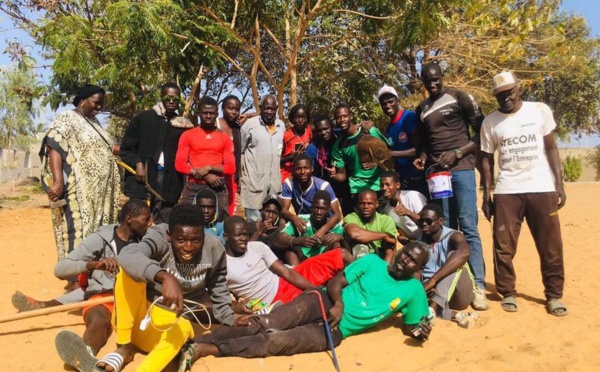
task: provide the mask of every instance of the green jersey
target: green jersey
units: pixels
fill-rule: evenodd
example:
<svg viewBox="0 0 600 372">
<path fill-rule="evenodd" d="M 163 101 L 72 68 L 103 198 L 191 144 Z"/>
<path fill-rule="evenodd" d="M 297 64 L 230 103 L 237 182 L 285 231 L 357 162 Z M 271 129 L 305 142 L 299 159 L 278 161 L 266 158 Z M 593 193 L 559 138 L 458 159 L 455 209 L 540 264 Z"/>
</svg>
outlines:
<svg viewBox="0 0 600 372">
<path fill-rule="evenodd" d="M 405 280 L 397 280 L 388 274 L 388 264 L 378 256 L 370 254 L 363 257 L 350 264 L 344 271 L 348 285 L 342 289 L 342 300 L 344 304 L 343 313 L 339 328 L 344 338 L 361 332 L 376 325 L 395 313 L 401 312 L 404 324 L 413 325 L 418 324 L 423 316 L 428 316 L 429 312 L 427 298 L 422 285 L 419 281 L 413 278 Z"/>
<path fill-rule="evenodd" d="M 311 214 L 302 214 L 297 216 L 303 221 L 306 222 L 306 231 L 304 234 L 300 234 L 296 229 L 294 225 L 291 221 L 287 223 L 285 227 L 282 232 L 290 236 L 298 237 L 302 236 L 311 237 L 315 235 L 316 231 L 311 221 Z M 302 246 L 301 249 L 305 257 L 309 258 L 315 256 L 324 252 L 326 247 L 322 245 L 310 248 Z M 328 233 L 333 233 L 337 234 L 342 235 L 344 234 L 344 230 L 341 224 L 339 222 L 334 228 L 328 231 Z"/>
<path fill-rule="evenodd" d="M 391 236 L 395 237 L 398 233 L 394 221 L 390 216 L 379 213 L 376 212 L 371 222 L 363 223 L 356 211 L 344 217 L 345 225 L 352 223 L 357 225 L 361 228 L 370 231 L 389 234 Z M 366 244 L 369 248 L 369 253 L 380 253 L 380 251 L 382 244 L 381 240 L 377 240 Z M 351 247 L 359 243 L 349 239 Z"/>
<path fill-rule="evenodd" d="M 360 127 L 357 133 L 349 137 L 339 137 L 334 144 L 332 150 L 332 156 L 333 164 L 338 168 L 344 167 L 348 177 L 351 194 L 355 194 L 363 190 L 368 189 L 379 191 L 380 187 L 380 178 L 382 171 L 378 166 L 368 170 L 363 169 L 357 151 L 357 141 L 364 135 Z M 384 141 L 384 143 L 389 144 L 387 139 L 377 128 L 372 127 L 368 134 L 372 135 Z"/>
</svg>

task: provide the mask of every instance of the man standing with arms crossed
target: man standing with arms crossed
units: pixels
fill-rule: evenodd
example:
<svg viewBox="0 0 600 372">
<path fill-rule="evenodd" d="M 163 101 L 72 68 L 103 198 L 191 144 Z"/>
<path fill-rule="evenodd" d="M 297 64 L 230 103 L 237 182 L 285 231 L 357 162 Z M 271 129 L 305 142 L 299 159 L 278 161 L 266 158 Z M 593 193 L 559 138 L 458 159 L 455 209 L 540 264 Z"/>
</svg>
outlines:
<svg viewBox="0 0 600 372">
<path fill-rule="evenodd" d="M 246 220 L 251 221 L 259 221 L 261 217 L 260 211 L 262 203 L 269 195 L 277 194 L 282 191 L 280 168 L 280 159 L 283 147 L 283 138 L 286 128 L 282 120 L 276 119 L 277 103 L 275 96 L 267 95 L 262 98 L 260 106 L 260 115 L 248 120 L 241 130 L 242 171 L 241 176 L 241 203 L 245 210 Z"/>
<path fill-rule="evenodd" d="M 564 280 L 563 246 L 557 209 L 564 207 L 566 200 L 558 151 L 554 138 L 556 126 L 552 112 L 545 103 L 523 102 L 516 78 L 512 72 L 504 71 L 493 78 L 493 92 L 500 108 L 484 120 L 481 137 L 484 195 L 482 208 L 486 217 L 496 216 L 493 222 L 494 248 L 494 269 L 497 292 L 503 296 L 501 303 L 502 309 L 509 312 L 517 312 L 515 281 L 516 277 L 512 261 L 516 251 L 521 225 L 525 217 L 535 243 L 541 262 L 542 279 L 545 289 L 547 313 L 556 316 L 565 316 L 568 312 L 567 308 L 560 300 L 563 294 Z M 493 202 L 490 193 L 494 162 L 493 154 L 498 149 L 499 172 Z"/>
<path fill-rule="evenodd" d="M 475 165 L 475 152 L 480 143 L 479 136 L 483 116 L 474 98 L 467 93 L 443 86 L 443 76 L 440 66 L 436 63 L 428 63 L 421 69 L 421 79 L 430 96 L 420 103 L 416 111 L 419 129 L 419 156 L 413 163 L 417 169 L 424 170 L 426 165 L 436 163 L 452 172 L 451 180 L 453 197 L 433 200 L 444 209 L 445 226 L 462 231 L 471 249 L 469 265 L 473 273 L 477 287 L 472 307 L 477 310 L 487 310 L 489 306 L 485 294 L 485 265 L 483 257 L 481 241 L 477 227 L 478 222 L 477 195 L 474 169 Z M 475 133 L 471 137 L 470 128 Z"/>
<path fill-rule="evenodd" d="M 182 135 L 179 144 L 175 161 L 175 166 L 178 172 L 188 176 L 181 198 L 182 203 L 192 204 L 196 195 L 200 190 L 209 188 L 216 193 L 218 202 L 217 210 L 227 212 L 229 204 L 228 193 L 225 182 L 225 177 L 235 175 L 235 163 L 233 143 L 232 139 L 221 131 L 217 131 L 216 124 L 218 112 L 217 101 L 210 97 L 204 97 L 198 102 L 200 121 L 200 126 L 193 129 Z"/>
</svg>

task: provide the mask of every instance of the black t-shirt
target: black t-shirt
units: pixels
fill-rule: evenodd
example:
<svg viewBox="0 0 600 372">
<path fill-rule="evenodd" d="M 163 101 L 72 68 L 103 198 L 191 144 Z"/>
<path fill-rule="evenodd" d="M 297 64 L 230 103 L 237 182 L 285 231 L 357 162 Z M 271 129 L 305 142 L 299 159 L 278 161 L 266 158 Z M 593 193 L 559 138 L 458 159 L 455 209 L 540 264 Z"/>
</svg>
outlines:
<svg viewBox="0 0 600 372">
<path fill-rule="evenodd" d="M 129 241 L 125 241 L 120 238 L 117 233 L 117 227 L 115 227 L 113 235 L 113 241 L 115 242 L 116 250 L 117 248 L 117 253 L 118 255 L 121 251 L 123 247 L 124 247 L 133 241 L 134 240 Z"/>
<path fill-rule="evenodd" d="M 435 100 L 428 98 L 422 101 L 417 108 L 416 113 L 418 121 L 418 129 L 420 134 L 421 148 L 430 156 L 437 157 L 446 151 L 452 151 L 467 144 L 471 140 L 479 145 L 480 141 L 480 130 L 484 117 L 473 96 L 464 92 L 451 88 L 444 88 L 443 94 Z M 475 164 L 475 156 L 473 152 L 459 160 L 452 166 L 452 170 L 473 169 Z M 470 134 L 469 127 L 473 128 L 474 136 Z"/>
<path fill-rule="evenodd" d="M 275 242 L 279 233 L 281 229 L 277 228 L 259 236 L 258 241 L 259 241 L 267 245 L 280 260 L 284 260 L 284 252 L 275 249 Z M 257 222 L 250 221 L 248 224 L 248 230 L 251 238 L 257 230 Z"/>
</svg>

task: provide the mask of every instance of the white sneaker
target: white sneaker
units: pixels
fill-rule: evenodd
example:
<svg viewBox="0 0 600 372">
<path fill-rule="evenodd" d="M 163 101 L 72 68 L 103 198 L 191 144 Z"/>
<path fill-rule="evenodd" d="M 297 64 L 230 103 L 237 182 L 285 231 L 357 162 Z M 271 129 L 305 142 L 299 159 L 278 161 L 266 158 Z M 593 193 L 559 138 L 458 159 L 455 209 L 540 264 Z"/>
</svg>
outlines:
<svg viewBox="0 0 600 372">
<path fill-rule="evenodd" d="M 461 311 L 456 314 L 455 318 L 459 326 L 466 329 L 469 329 L 475 326 L 476 321 L 479 319 L 479 314 L 477 311 L 471 312 Z"/>
<path fill-rule="evenodd" d="M 488 301 L 486 297 L 485 289 L 477 286 L 474 291 L 474 299 L 471 305 L 473 309 L 483 311 L 488 309 L 489 305 Z"/>
</svg>

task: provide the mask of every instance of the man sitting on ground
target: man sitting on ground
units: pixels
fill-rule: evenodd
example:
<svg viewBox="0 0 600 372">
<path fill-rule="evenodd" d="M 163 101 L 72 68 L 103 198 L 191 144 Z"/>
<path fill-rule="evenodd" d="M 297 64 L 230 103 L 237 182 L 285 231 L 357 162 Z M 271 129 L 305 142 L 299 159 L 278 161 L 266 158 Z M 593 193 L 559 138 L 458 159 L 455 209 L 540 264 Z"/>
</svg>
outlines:
<svg viewBox="0 0 600 372">
<path fill-rule="evenodd" d="M 426 297 L 421 285 L 413 276 L 429 260 L 429 253 L 426 244 L 415 242 L 406 246 L 397 255 L 392 266 L 375 255 L 369 255 L 352 263 L 327 283 L 327 290 L 306 291 L 288 304 L 275 308 L 269 315 L 249 317 L 247 326 L 229 327 L 221 327 L 214 332 L 195 339 L 197 344 L 192 345 L 193 360 L 209 355 L 222 356 L 236 356 L 250 358 L 324 351 L 329 348 L 323 327 L 319 295 L 330 320 L 332 328 L 331 333 L 334 345 L 339 345 L 342 339 L 365 331 L 382 322 L 393 314 L 401 312 L 404 323 L 402 329 L 405 334 L 421 340 L 427 340 L 431 331 L 430 323 L 422 320 L 429 314 Z"/>
<path fill-rule="evenodd" d="M 231 305 L 231 296 L 226 286 L 226 260 L 224 248 L 215 237 L 204 233 L 203 221 L 196 206 L 181 203 L 172 210 L 168 225 L 162 224 L 151 228 L 141 242 L 130 245 L 119 254 L 120 269 L 115 285 L 115 324 L 117 344 L 116 351 L 107 355 L 96 364 L 96 369 L 102 371 L 119 371 L 132 360 L 136 348 L 149 353 L 137 369 L 147 371 L 162 371 L 178 353 L 180 349 L 195 334 L 190 321 L 180 316 L 184 308 L 184 301 L 198 301 L 206 288 L 210 294 L 215 318 L 222 324 L 229 325 L 234 324 L 234 315 Z"/>
<path fill-rule="evenodd" d="M 227 261 L 227 285 L 233 295 L 249 300 L 254 299 L 259 299 L 268 306 L 279 301 L 288 303 L 307 289 L 313 289 L 317 286 L 322 285 L 343 269 L 346 263 L 351 263 L 353 259 L 348 252 L 340 248 L 335 249 L 307 260 L 293 269 L 287 268 L 273 253 L 266 245 L 260 242 L 248 242 L 249 237 L 246 220 L 238 216 L 232 216 L 225 221 L 225 230 Z"/>
<path fill-rule="evenodd" d="M 378 201 L 377 194 L 373 191 L 368 189 L 359 193 L 356 206 L 355 211 L 345 217 L 345 232 L 350 241 L 353 255 L 358 258 L 371 253 L 376 253 L 387 262 L 391 263 L 393 258 L 396 242 L 397 231 L 394 222 L 391 217 L 376 212 Z"/>
<path fill-rule="evenodd" d="M 56 277 L 60 279 L 71 279 L 83 275 L 88 280 L 85 286 L 85 299 L 93 299 L 112 296 L 115 279 L 118 268 L 117 256 L 125 246 L 142 238 L 152 223 L 151 211 L 146 202 L 138 199 L 130 199 L 123 207 L 119 214 L 119 224 L 102 226 L 95 232 L 86 237 L 80 245 L 67 256 L 56 264 L 54 271 Z M 80 371 L 91 371 L 97 361 L 95 357 L 100 348 L 104 346 L 111 332 L 111 319 L 115 303 L 111 302 L 83 308 L 83 316 L 86 327 L 82 338 L 69 330 L 62 330 L 56 335 L 55 342 L 59 356 L 66 364 L 75 368 Z"/>
<path fill-rule="evenodd" d="M 378 211 L 391 217 L 394 221 L 400 235 L 399 241 L 404 244 L 412 240 L 418 239 L 421 235 L 421 231 L 416 222 L 419 218 L 419 213 L 427 201 L 426 197 L 417 191 L 411 190 L 401 190 L 401 184 L 399 176 L 395 171 L 384 171 L 381 177 L 380 184 L 382 195 L 386 202 L 383 206 L 380 206 Z"/>
<path fill-rule="evenodd" d="M 312 199 L 312 212 L 309 214 L 302 214 L 297 216 L 304 224 L 304 231 L 300 231 L 292 221 L 288 222 L 285 227 L 278 236 L 277 241 L 279 246 L 288 246 L 292 249 L 286 252 L 286 261 L 292 265 L 296 265 L 308 258 L 313 257 L 335 248 L 342 247 L 349 252 L 350 248 L 343 236 L 344 230 L 340 223 L 336 224 L 332 229 L 326 231 L 325 235 L 322 238 L 316 235 L 327 223 L 328 217 L 331 207 L 331 198 L 329 193 L 323 190 L 318 190 Z"/>
<path fill-rule="evenodd" d="M 218 238 L 222 245 L 225 246 L 225 240 L 223 236 L 224 231 L 223 224 L 223 220 L 228 216 L 228 212 L 218 207 L 218 198 L 216 193 L 210 189 L 203 189 L 198 192 L 194 198 L 193 204 L 197 206 L 200 210 L 200 214 L 204 224 L 204 231 Z"/>
<path fill-rule="evenodd" d="M 261 219 L 260 221 L 248 221 L 248 226 L 250 237 L 249 241 L 259 241 L 267 245 L 275 254 L 279 259 L 285 261 L 285 252 L 289 250 L 289 245 L 285 245 L 281 246 L 277 244 L 277 237 L 285 225 L 285 221 L 280 218 L 282 207 L 278 199 L 274 196 L 272 197 L 268 197 L 263 203 L 260 211 Z"/>
<path fill-rule="evenodd" d="M 310 215 L 312 208 L 312 201 L 315 193 L 321 190 L 329 194 L 331 202 L 331 207 L 328 212 L 328 218 L 322 226 L 314 232 L 315 238 L 323 239 L 327 232 L 333 229 L 343 218 L 341 207 L 332 187 L 328 182 L 313 176 L 313 167 L 311 158 L 306 153 L 302 153 L 295 156 L 293 162 L 292 177 L 286 179 L 282 186 L 282 193 L 280 197 L 282 208 L 282 215 L 286 221 L 292 222 L 297 230 L 302 233 L 306 232 L 306 223 L 299 215 Z M 293 205 L 296 214 L 290 213 L 290 205 Z"/>
<path fill-rule="evenodd" d="M 467 308 L 474 298 L 475 283 L 467 262 L 470 255 L 470 250 L 467 242 L 463 234 L 456 230 L 444 226 L 443 210 L 438 204 L 428 204 L 423 207 L 418 221 L 423 233 L 421 240 L 431 246 L 430 258 L 422 272 L 422 278 L 424 289 L 428 294 L 430 307 L 443 319 L 456 320 L 462 326 L 467 326 L 478 318 L 478 312 L 458 312 Z"/>
</svg>

